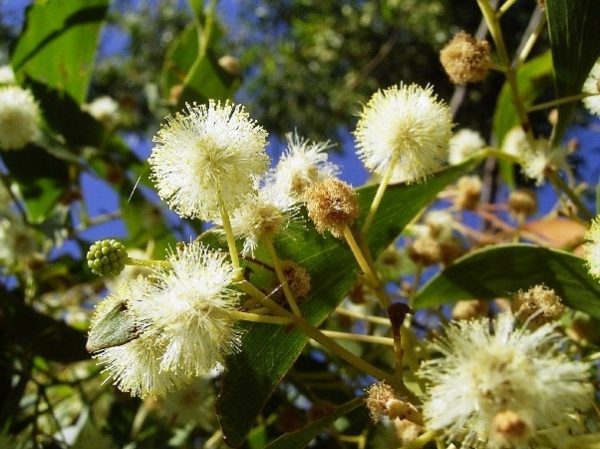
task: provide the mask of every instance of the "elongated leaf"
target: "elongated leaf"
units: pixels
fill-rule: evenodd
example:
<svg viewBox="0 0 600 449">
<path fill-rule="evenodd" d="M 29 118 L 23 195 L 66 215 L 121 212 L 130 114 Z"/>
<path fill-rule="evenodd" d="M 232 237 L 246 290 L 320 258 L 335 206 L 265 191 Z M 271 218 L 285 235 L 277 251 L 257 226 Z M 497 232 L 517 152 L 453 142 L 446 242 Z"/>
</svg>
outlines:
<svg viewBox="0 0 600 449">
<path fill-rule="evenodd" d="M 52 127 L 55 132 L 62 135 L 70 146 L 82 146 L 86 145 L 100 147 L 103 141 L 104 135 L 104 127 L 90 115 L 82 110 L 75 100 L 66 92 L 54 89 L 44 84 L 28 78 L 25 83 L 32 91 L 36 99 L 40 104 L 43 111 L 46 122 Z"/>
<path fill-rule="evenodd" d="M 19 151 L 3 152 L 2 159 L 8 168 L 12 178 L 16 181 L 27 206 L 27 210 L 30 220 L 34 222 L 41 222 L 52 210 L 54 206 L 69 186 L 68 164 L 50 154 L 42 148 L 31 144 Z"/>
<path fill-rule="evenodd" d="M 209 45 L 206 55 L 201 60 L 196 61 L 198 53 L 198 40 L 196 26 L 188 26 L 172 44 L 165 59 L 162 75 L 162 86 L 164 95 L 169 96 L 180 103 L 186 101 L 195 101 L 204 102 L 210 99 L 218 99 L 223 100 L 231 98 L 237 86 L 235 82 L 236 78 L 219 67 Z M 182 87 L 184 91 L 178 92 Z"/>
<path fill-rule="evenodd" d="M 595 317 L 600 317 L 600 283 L 589 275 L 584 260 L 569 253 L 530 245 L 519 244 L 487 247 L 471 253 L 460 259 L 430 280 L 416 296 L 415 306 L 421 308 L 441 305 L 465 299 L 490 299 L 509 296 L 520 289 L 527 289 L 533 285 L 542 283 L 551 288 L 562 298 L 567 306 L 587 313 Z"/>
<path fill-rule="evenodd" d="M 108 8 L 109 0 L 48 0 L 41 2 L 36 2 L 28 8 L 25 26 L 12 54 L 11 64 L 20 78 L 25 74 L 54 88 L 68 92 L 80 104 L 86 96 L 93 66 L 99 30 Z"/>
<path fill-rule="evenodd" d="M 241 445 L 268 398 L 297 358 L 308 340 L 304 335 L 296 331 L 276 326 L 257 324 L 247 326 L 248 330 L 243 339 L 241 352 L 227 360 L 227 370 L 223 378 L 222 389 L 217 401 L 217 408 L 221 425 L 228 443 L 235 446 Z M 319 236 L 308 222 L 306 226 L 293 224 L 276 243 L 282 258 L 293 260 L 307 269 L 311 276 L 312 292 L 301 306 L 305 319 L 318 326 L 332 312 L 355 283 L 358 270 L 352 254 L 340 240 Z M 439 173 L 424 183 L 409 186 L 399 185 L 388 188 L 370 230 L 368 243 L 374 256 L 390 244 L 423 208 L 427 206 L 444 187 L 454 181 L 474 165 L 472 161 Z M 376 191 L 376 186 L 358 189 L 360 206 L 364 216 Z"/>
<path fill-rule="evenodd" d="M 278 438 L 264 448 L 266 449 L 303 449 L 320 433 L 330 426 L 334 421 L 356 409 L 364 403 L 363 398 L 356 398 L 338 407 L 331 413 L 311 423 L 307 426 L 297 431 L 286 434 Z"/>
<path fill-rule="evenodd" d="M 57 362 L 72 362 L 86 359 L 90 357 L 85 349 L 85 334 L 69 326 L 64 322 L 56 320 L 37 311 L 30 306 L 24 303 L 22 299 L 6 291 L 0 291 L 0 312 L 3 318 L 3 331 L 9 343 L 18 345 L 21 349 Z"/>
<path fill-rule="evenodd" d="M 597 0 L 546 0 L 546 6 L 551 48 L 553 57 L 555 90 L 558 98 L 574 95 L 579 93 L 585 80 L 593 65 L 600 55 L 600 8 Z M 558 109 L 558 120 L 553 137 L 553 142 L 558 143 L 567 128 L 576 104 L 572 102 L 562 105 Z"/>
</svg>

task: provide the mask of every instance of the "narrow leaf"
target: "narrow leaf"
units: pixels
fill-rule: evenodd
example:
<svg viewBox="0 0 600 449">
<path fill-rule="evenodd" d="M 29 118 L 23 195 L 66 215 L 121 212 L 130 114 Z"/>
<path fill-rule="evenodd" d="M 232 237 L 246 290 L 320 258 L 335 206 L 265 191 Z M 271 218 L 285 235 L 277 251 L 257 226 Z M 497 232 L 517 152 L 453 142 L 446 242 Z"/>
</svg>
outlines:
<svg viewBox="0 0 600 449">
<path fill-rule="evenodd" d="M 20 78 L 27 75 L 56 89 L 67 91 L 79 104 L 85 99 L 91 75 L 100 27 L 108 8 L 109 0 L 48 0 L 41 2 L 36 2 L 28 8 L 24 30 L 18 40 L 11 57 L 11 64 Z"/>
<path fill-rule="evenodd" d="M 580 93 L 583 84 L 592 67 L 600 55 L 600 11 L 598 0 L 546 0 L 546 7 L 550 40 L 554 69 L 554 78 L 556 97 L 560 98 Z M 576 103 L 572 102 L 559 106 L 558 111 L 558 120 L 553 137 L 553 143 L 559 143 L 571 119 Z"/>
<path fill-rule="evenodd" d="M 363 398 L 358 397 L 336 408 L 333 412 L 328 414 L 297 431 L 286 434 L 278 438 L 264 448 L 266 449 L 302 449 L 308 446 L 311 440 L 341 417 L 356 409 L 364 403 Z"/>
<path fill-rule="evenodd" d="M 583 259 L 562 251 L 524 244 L 491 246 L 471 252 L 432 278 L 417 294 L 415 300 L 415 307 L 419 308 L 432 307 L 467 299 L 492 299 L 500 297 L 508 297 L 520 289 L 524 290 L 541 283 L 555 290 L 567 306 L 584 312 L 594 317 L 600 317 L 600 283 L 589 275 Z"/>
</svg>

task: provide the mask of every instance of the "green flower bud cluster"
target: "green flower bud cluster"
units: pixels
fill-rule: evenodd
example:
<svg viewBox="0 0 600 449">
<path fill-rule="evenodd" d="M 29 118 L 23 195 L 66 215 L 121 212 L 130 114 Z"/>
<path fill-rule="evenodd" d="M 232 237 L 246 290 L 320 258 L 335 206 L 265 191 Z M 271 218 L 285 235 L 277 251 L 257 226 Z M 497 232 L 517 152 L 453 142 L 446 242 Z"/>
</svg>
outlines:
<svg viewBox="0 0 600 449">
<path fill-rule="evenodd" d="M 90 248 L 87 254 L 87 262 L 88 266 L 93 273 L 100 276 L 116 276 L 124 269 L 125 263 L 128 257 L 127 252 L 123 244 L 113 239 L 106 239 L 94 243 Z"/>
</svg>

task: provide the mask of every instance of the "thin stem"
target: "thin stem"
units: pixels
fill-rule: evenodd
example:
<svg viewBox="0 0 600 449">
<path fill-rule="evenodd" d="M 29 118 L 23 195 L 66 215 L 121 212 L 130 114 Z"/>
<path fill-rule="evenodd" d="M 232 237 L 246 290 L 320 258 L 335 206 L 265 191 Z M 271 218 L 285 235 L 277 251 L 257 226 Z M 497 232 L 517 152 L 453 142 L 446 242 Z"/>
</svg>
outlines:
<svg viewBox="0 0 600 449">
<path fill-rule="evenodd" d="M 568 103 L 575 102 L 590 96 L 598 95 L 600 94 L 592 94 L 583 92 L 581 93 L 561 98 L 538 104 L 528 108 L 528 112 L 532 112 L 549 108 L 557 106 Z"/>
<path fill-rule="evenodd" d="M 586 220 L 591 220 L 594 216 L 591 212 L 585 205 L 579 197 L 559 176 L 556 171 L 552 170 L 547 170 L 546 176 L 553 186 L 558 193 L 562 192 L 562 193 L 566 194 Z"/>
<path fill-rule="evenodd" d="M 510 90 L 512 99 L 520 121 L 520 124 L 526 136 L 528 144 L 531 149 L 535 148 L 535 139 L 533 134 L 531 125 L 520 94 L 516 76 L 516 72 L 512 65 L 506 48 L 501 29 L 496 13 L 490 4 L 488 0 L 477 0 L 478 4 L 486 22 L 491 35 L 495 43 L 500 61 L 507 69 L 505 74 Z"/>
<path fill-rule="evenodd" d="M 300 316 L 296 316 L 267 297 L 249 282 L 243 281 L 239 285 L 242 290 L 250 293 L 264 305 L 270 309 L 274 314 L 290 319 L 295 328 L 322 346 L 329 351 L 363 372 L 380 380 L 384 380 L 395 386 L 397 381 L 392 375 L 376 367 L 370 363 L 347 350 L 338 344 L 322 332 Z M 402 392 L 411 396 L 411 393 L 405 388 L 401 388 Z"/>
<path fill-rule="evenodd" d="M 377 191 L 375 195 L 371 204 L 370 209 L 360 232 L 364 235 L 366 235 L 374 218 L 376 212 L 380 204 L 390 180 L 394 170 L 395 166 L 399 159 L 399 155 L 394 155 L 391 160 L 386 170 L 380 183 Z"/>
<path fill-rule="evenodd" d="M 417 290 L 420 282 L 423 270 L 423 266 L 421 263 L 417 263 L 415 272 L 408 300 L 409 300 L 409 305 L 412 309 L 413 306 Z"/>
<path fill-rule="evenodd" d="M 327 330 L 321 330 L 322 333 L 327 336 L 335 339 L 356 341 L 363 342 L 378 344 L 389 346 L 394 346 L 394 341 L 391 337 L 376 336 L 335 331 Z"/>
<path fill-rule="evenodd" d="M 504 13 L 505 13 L 515 4 L 517 0 L 507 0 L 498 10 L 497 14 L 496 14 L 499 19 Z"/>
<path fill-rule="evenodd" d="M 228 213 L 223 203 L 222 198 L 219 197 L 222 224 L 225 234 L 230 255 L 234 268 L 240 270 L 240 263 L 235 240 Z"/>
<path fill-rule="evenodd" d="M 383 325 L 390 326 L 390 322 L 387 318 L 370 315 L 363 314 L 345 309 L 339 308 L 334 311 L 338 314 L 370 322 L 377 324 Z"/>
<path fill-rule="evenodd" d="M 415 374 L 419 368 L 419 364 L 416 357 L 412 343 L 412 336 L 409 328 L 404 325 L 400 326 L 400 335 L 403 352 L 408 365 L 412 373 Z M 419 388 L 424 392 L 425 390 L 425 386 L 420 378 L 416 377 Z"/>
<path fill-rule="evenodd" d="M 281 283 L 286 299 L 293 313 L 297 316 L 301 316 L 301 312 L 298 306 L 294 295 L 290 288 L 282 266 L 274 246 L 272 236 L 265 236 L 264 241 L 270 254 L 274 268 L 280 283 Z"/>
<path fill-rule="evenodd" d="M 437 431 L 430 430 L 411 441 L 401 447 L 401 449 L 419 449 L 425 446 L 426 444 L 435 439 L 438 434 Z"/>
<path fill-rule="evenodd" d="M 373 288 L 377 288 L 379 285 L 379 281 L 377 276 L 371 267 L 357 242 L 349 227 L 346 225 L 343 231 L 343 235 L 351 250 L 359 266 L 363 272 L 367 281 L 371 284 Z"/>
<path fill-rule="evenodd" d="M 245 321 L 263 323 L 271 324 L 288 325 L 292 323 L 288 318 L 276 316 L 266 315 L 248 312 L 238 311 L 227 311 L 228 315 L 237 320 L 241 320 Z"/>
<path fill-rule="evenodd" d="M 23 221 L 24 224 L 29 226 L 30 224 L 25 208 L 19 199 L 12 190 L 10 181 L 7 175 L 0 174 L 0 180 L 4 186 L 7 192 L 15 204 Z"/>
<path fill-rule="evenodd" d="M 197 31 L 198 43 L 198 52 L 194 61 L 183 82 L 184 86 L 188 86 L 197 69 L 206 55 L 214 24 L 216 14 L 217 0 L 211 0 L 205 16 L 205 24 L 203 28 L 199 15 L 201 13 L 195 11 L 194 5 L 190 4 L 192 10 L 196 12 L 195 16 L 195 23 Z"/>
<path fill-rule="evenodd" d="M 519 53 L 516 63 L 517 65 L 521 65 L 527 59 L 537 40 L 543 31 L 546 23 L 546 16 L 544 12 L 538 7 L 532 16 L 528 30 L 531 30 L 529 35 L 524 43 L 522 48 Z M 533 27 L 533 30 L 530 29 Z"/>
</svg>

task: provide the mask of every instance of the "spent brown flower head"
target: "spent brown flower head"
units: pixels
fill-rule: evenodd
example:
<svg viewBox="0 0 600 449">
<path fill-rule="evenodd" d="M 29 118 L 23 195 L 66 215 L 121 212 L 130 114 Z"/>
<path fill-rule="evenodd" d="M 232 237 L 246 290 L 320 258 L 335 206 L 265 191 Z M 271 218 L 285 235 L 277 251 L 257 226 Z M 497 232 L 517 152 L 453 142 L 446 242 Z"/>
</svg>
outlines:
<svg viewBox="0 0 600 449">
<path fill-rule="evenodd" d="M 466 32 L 462 31 L 455 35 L 451 41 L 440 51 L 440 61 L 453 84 L 464 84 L 478 82 L 484 80 L 487 75 L 491 64 L 490 47 L 489 43 L 485 40 L 478 40 Z"/>
<path fill-rule="evenodd" d="M 314 223 L 317 231 L 321 233 L 328 231 L 337 238 L 341 238 L 345 227 L 351 224 L 359 216 L 359 209 L 356 194 L 350 185 L 338 179 L 330 178 L 315 184 L 308 189 L 306 193 L 306 206 L 309 216 Z"/>
<path fill-rule="evenodd" d="M 530 325 L 538 326 L 550 322 L 558 320 L 564 313 L 566 309 L 562 303 L 562 299 L 558 296 L 554 290 L 543 285 L 537 285 L 525 291 L 520 290 L 514 297 L 515 305 L 518 311 L 517 314 L 521 319 L 530 319 Z"/>
</svg>

